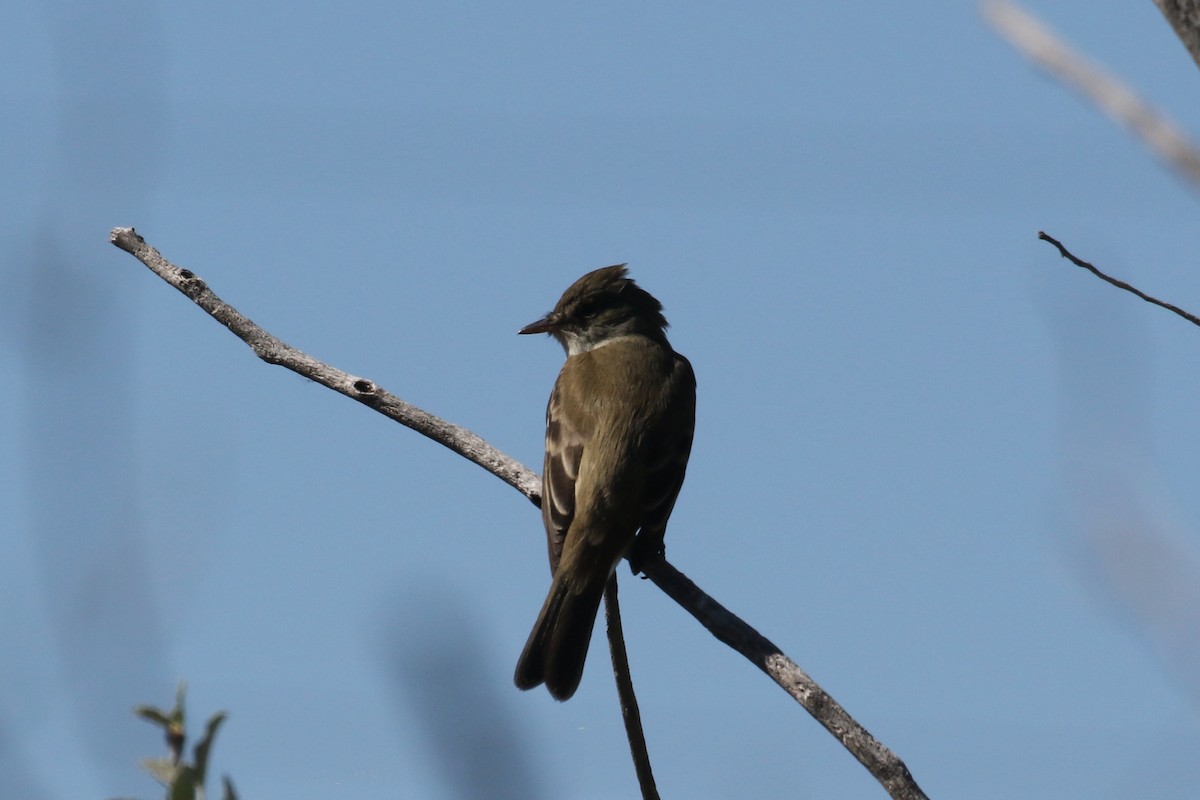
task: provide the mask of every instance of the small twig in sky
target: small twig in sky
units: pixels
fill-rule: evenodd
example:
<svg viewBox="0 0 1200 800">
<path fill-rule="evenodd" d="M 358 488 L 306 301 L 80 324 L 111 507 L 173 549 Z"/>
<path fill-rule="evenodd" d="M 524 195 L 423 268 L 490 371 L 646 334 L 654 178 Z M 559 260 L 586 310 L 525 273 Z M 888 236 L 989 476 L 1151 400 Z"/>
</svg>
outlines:
<svg viewBox="0 0 1200 800">
<path fill-rule="evenodd" d="M 1077 266 L 1087 270 L 1106 282 L 1112 285 L 1129 292 L 1147 302 L 1157 305 L 1178 315 L 1195 325 L 1200 326 L 1200 318 L 1172 304 L 1168 303 L 1146 294 L 1135 287 L 1119 279 L 1109 276 L 1091 264 L 1076 257 L 1057 240 L 1044 232 L 1039 231 L 1038 238 L 1050 243 L 1058 249 L 1061 256 L 1069 260 Z"/>
</svg>

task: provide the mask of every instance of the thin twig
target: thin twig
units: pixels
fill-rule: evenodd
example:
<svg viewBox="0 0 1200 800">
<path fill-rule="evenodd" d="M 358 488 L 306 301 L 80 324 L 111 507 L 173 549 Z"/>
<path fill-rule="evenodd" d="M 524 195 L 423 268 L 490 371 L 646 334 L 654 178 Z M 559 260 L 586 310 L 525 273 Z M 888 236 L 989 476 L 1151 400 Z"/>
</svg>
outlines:
<svg viewBox="0 0 1200 800">
<path fill-rule="evenodd" d="M 617 575 L 613 574 L 609 579 L 605 592 L 605 600 L 607 631 L 614 676 L 621 702 L 622 715 L 633 761 L 643 800 L 660 800 L 653 774 L 631 676 L 625 644 L 618 597 Z"/>
<path fill-rule="evenodd" d="M 1068 251 L 1058 240 L 1039 230 L 1038 238 L 1048 242 L 1057 248 L 1061 256 L 1069 260 L 1077 266 L 1087 270 L 1112 285 L 1129 292 L 1145 301 L 1166 309 L 1180 316 L 1195 325 L 1200 326 L 1200 318 L 1176 306 L 1146 294 L 1135 287 L 1119 279 L 1114 278 L 1104 273 L 1093 265 L 1078 258 Z"/>
<path fill-rule="evenodd" d="M 356 378 L 312 358 L 277 339 L 218 298 L 196 275 L 171 263 L 130 228 L 114 228 L 110 235 L 111 243 L 134 256 L 170 285 L 174 286 L 250 346 L 258 356 L 269 363 L 280 365 L 367 405 L 394 420 L 442 444 L 488 470 L 519 491 L 536 504 L 540 504 L 540 480 L 531 470 L 499 451 L 473 433 L 438 418 L 387 393 L 369 380 Z M 925 796 L 902 761 L 875 739 L 830 696 L 778 648 L 704 592 L 661 557 L 643 566 L 644 574 L 716 636 L 764 671 L 831 733 L 862 763 L 896 800 L 923 800 Z"/>
<path fill-rule="evenodd" d="M 1200 184 L 1200 151 L 1172 121 L 1138 96 L 1135 91 L 1077 53 L 1036 17 L 1013 3 L 1000 0 L 990 0 L 982 5 L 983 15 L 998 33 L 1039 67 L 1077 91 L 1110 116 L 1127 127 L 1155 153 L 1195 186 Z"/>
</svg>

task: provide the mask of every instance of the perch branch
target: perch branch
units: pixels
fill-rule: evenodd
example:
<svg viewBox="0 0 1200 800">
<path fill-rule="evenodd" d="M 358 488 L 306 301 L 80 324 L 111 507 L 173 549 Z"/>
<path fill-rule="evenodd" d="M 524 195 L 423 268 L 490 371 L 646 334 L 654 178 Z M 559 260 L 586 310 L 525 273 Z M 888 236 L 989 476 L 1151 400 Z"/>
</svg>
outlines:
<svg viewBox="0 0 1200 800">
<path fill-rule="evenodd" d="M 339 371 L 283 343 L 218 298 L 196 274 L 173 265 L 130 228 L 114 228 L 110 235 L 111 243 L 130 254 L 193 301 L 250 346 L 262 360 L 285 367 L 364 404 L 459 453 L 511 485 L 536 504 L 540 504 L 540 482 L 533 472 L 474 434 L 415 407 L 386 392 L 371 381 Z M 644 573 L 661 589 L 699 621 L 720 640 L 746 657 L 779 685 L 847 748 L 896 800 L 924 800 L 925 796 L 902 761 L 867 732 L 827 693 L 776 646 L 704 592 L 662 557 L 644 565 Z"/>
<path fill-rule="evenodd" d="M 771 641 L 708 595 L 663 558 L 644 565 L 645 574 L 665 593 L 691 614 L 718 639 L 739 653 L 765 673 L 801 705 L 847 749 L 884 787 L 891 797 L 920 800 L 926 797 L 902 760 L 858 724 L 843 707 Z"/>
<path fill-rule="evenodd" d="M 311 357 L 267 332 L 222 300 L 195 274 L 171 263 L 131 228 L 115 228 L 110 235 L 111 243 L 135 257 L 162 279 L 182 293 L 248 345 L 259 358 L 268 363 L 281 366 L 368 406 L 391 419 L 441 444 L 487 470 L 518 490 L 536 505 L 540 503 L 540 481 L 537 475 L 522 464 L 501 452 L 471 431 L 438 418 L 384 390 L 371 380 L 351 375 Z"/>
<path fill-rule="evenodd" d="M 1200 318 L 1176 306 L 1146 294 L 1130 284 L 1106 274 L 1091 264 L 1076 257 L 1057 240 L 1044 232 L 1039 231 L 1038 238 L 1048 242 L 1057 248 L 1061 256 L 1067 259 L 1077 266 L 1090 272 L 1111 285 L 1129 292 L 1145 301 L 1168 310 L 1178 315 L 1195 325 L 1200 326 Z"/>
</svg>

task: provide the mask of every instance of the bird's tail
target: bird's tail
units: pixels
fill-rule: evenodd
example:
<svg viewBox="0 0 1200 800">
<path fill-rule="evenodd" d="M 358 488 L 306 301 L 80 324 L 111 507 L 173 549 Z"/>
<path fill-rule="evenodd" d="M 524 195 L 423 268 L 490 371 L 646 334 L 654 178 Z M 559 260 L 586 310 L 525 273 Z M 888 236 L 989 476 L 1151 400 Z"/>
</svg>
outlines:
<svg viewBox="0 0 1200 800">
<path fill-rule="evenodd" d="M 517 664 L 514 680 L 518 688 L 527 690 L 544 683 L 552 696 L 559 701 L 565 701 L 575 693 L 581 679 L 594 625 L 607 580 L 606 572 L 585 575 L 581 586 L 576 570 L 558 570 L 541 611 Z"/>
</svg>

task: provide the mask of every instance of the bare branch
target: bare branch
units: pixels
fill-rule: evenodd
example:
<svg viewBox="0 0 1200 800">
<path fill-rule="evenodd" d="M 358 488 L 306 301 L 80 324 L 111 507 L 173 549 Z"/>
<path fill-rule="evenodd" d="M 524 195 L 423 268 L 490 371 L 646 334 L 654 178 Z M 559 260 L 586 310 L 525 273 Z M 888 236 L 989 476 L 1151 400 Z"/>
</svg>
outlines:
<svg viewBox="0 0 1200 800">
<path fill-rule="evenodd" d="M 1104 273 L 1090 263 L 1081 260 L 1068 251 L 1060 242 L 1044 232 L 1039 231 L 1038 238 L 1050 243 L 1058 249 L 1061 256 L 1069 260 L 1077 266 L 1087 270 L 1112 285 L 1131 293 L 1147 302 L 1160 306 L 1180 316 L 1195 325 L 1200 326 L 1200 318 L 1174 305 L 1148 295 L 1124 281 L 1112 277 Z"/>
<path fill-rule="evenodd" d="M 1131 89 L 1077 53 L 1035 17 L 1014 4 L 1003 0 L 991 0 L 982 5 L 983 14 L 999 34 L 1042 69 L 1080 93 L 1115 120 L 1127 127 L 1145 143 L 1153 152 L 1194 185 L 1200 185 L 1200 152 L 1174 123 L 1143 100 Z"/>
<path fill-rule="evenodd" d="M 1172 26 L 1176 34 L 1192 56 L 1195 62 L 1200 66 L 1200 2 L 1196 0 L 1155 0 L 1155 3 Z"/>
<path fill-rule="evenodd" d="M 114 228 L 110 235 L 111 243 L 134 256 L 169 284 L 185 295 L 246 343 L 265 362 L 281 366 L 366 405 L 395 421 L 441 444 L 482 467 L 515 488 L 536 504 L 540 504 L 540 480 L 536 474 L 519 462 L 509 457 L 469 430 L 445 421 L 389 393 L 370 380 L 345 373 L 311 357 L 267 332 L 215 295 L 203 280 L 190 271 L 171 264 L 131 228 Z"/>
<path fill-rule="evenodd" d="M 915 781 L 904 762 L 860 725 L 800 667 L 760 633 L 705 593 L 663 558 L 644 564 L 646 576 L 699 621 L 718 639 L 741 654 L 770 677 L 801 705 L 845 747 L 884 787 L 893 799 L 920 800 L 927 798 Z"/>
<path fill-rule="evenodd" d="M 349 375 L 296 350 L 265 331 L 216 296 L 196 274 L 170 263 L 131 228 L 114 228 L 109 241 L 129 253 L 193 301 L 250 346 L 262 360 L 285 367 L 364 404 L 457 452 L 510 484 L 536 504 L 540 504 L 540 480 L 531 470 L 504 454 L 473 433 L 415 407 L 386 392 L 371 381 Z M 776 646 L 704 592 L 662 557 L 644 565 L 644 574 L 716 636 L 765 672 L 830 732 L 862 763 L 896 800 L 923 800 L 925 796 L 902 761 L 867 732 L 827 693 Z M 622 694 L 623 705 L 629 700 Z"/>
</svg>

